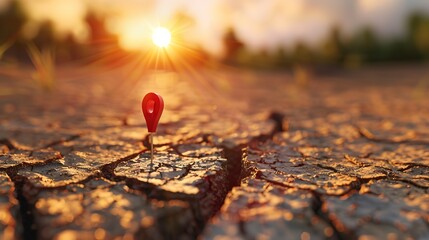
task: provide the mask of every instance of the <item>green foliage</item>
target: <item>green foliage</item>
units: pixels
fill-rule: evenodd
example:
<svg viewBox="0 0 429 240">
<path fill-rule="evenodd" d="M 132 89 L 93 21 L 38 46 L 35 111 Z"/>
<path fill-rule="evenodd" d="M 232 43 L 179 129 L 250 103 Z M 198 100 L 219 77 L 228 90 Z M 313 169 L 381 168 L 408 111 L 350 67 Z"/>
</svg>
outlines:
<svg viewBox="0 0 429 240">
<path fill-rule="evenodd" d="M 327 37 L 322 43 L 319 52 L 320 60 L 328 64 L 335 64 L 343 61 L 345 57 L 344 55 L 345 53 L 345 41 L 342 35 L 339 27 L 333 27 L 329 33 Z"/>
<path fill-rule="evenodd" d="M 429 16 L 421 15 L 423 14 L 417 14 L 417 13 L 412 15 L 409 19 L 408 24 L 408 31 L 409 29 L 408 35 L 415 49 L 423 55 L 427 57 L 428 57 L 429 53 Z"/>
<path fill-rule="evenodd" d="M 341 66 L 349 68 L 355 68 L 365 64 L 380 62 L 421 61 L 429 59 L 429 16 L 417 13 L 409 16 L 406 35 L 399 38 L 387 39 L 382 39 L 374 33 L 370 27 L 364 27 L 351 36 L 344 36 L 340 28 L 334 26 L 319 46 L 311 47 L 302 42 L 288 49 L 280 49 L 276 52 L 270 53 L 265 52 L 255 53 L 251 53 L 242 44 L 239 50 L 228 52 L 234 52 L 235 56 L 229 56 L 227 61 L 241 65 L 260 68 L 271 68 L 288 67 L 292 68 L 302 65 L 333 66 Z M 232 37 L 234 33 L 229 33 L 228 38 Z"/>
</svg>

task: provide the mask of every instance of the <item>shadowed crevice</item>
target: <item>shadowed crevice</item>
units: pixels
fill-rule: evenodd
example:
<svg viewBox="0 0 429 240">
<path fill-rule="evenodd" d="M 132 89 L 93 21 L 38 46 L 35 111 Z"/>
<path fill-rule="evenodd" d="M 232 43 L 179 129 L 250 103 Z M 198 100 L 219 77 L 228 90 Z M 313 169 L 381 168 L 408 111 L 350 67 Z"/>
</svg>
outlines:
<svg viewBox="0 0 429 240">
<path fill-rule="evenodd" d="M 319 217 L 331 227 L 333 231 L 333 233 L 330 239 L 344 240 L 349 239 L 353 239 L 357 238 L 351 235 L 345 234 L 339 231 L 335 225 L 331 220 L 329 217 L 329 212 L 323 209 L 323 204 L 324 204 L 322 196 L 316 192 L 312 191 L 313 199 L 311 207 L 315 215 Z"/>
<path fill-rule="evenodd" d="M 17 149 L 12 143 L 10 140 L 6 139 L 0 139 L 0 144 L 4 145 L 8 148 L 9 152 L 11 150 Z"/>
<path fill-rule="evenodd" d="M 32 206 L 24 195 L 24 181 L 16 175 L 9 172 L 7 172 L 9 178 L 13 181 L 15 189 L 15 194 L 18 201 L 19 207 L 19 213 L 17 223 L 21 222 L 21 226 L 17 226 L 20 232 L 20 234 L 24 240 L 36 240 L 38 234 L 33 214 L 33 210 L 34 206 Z"/>
<path fill-rule="evenodd" d="M 105 165 L 101 167 L 101 176 L 111 181 L 116 181 L 116 182 L 124 180 L 123 178 L 120 178 L 114 174 L 114 169 L 122 162 L 127 161 L 136 157 L 142 153 L 146 151 L 147 150 L 142 150 L 137 152 L 122 158 L 115 161 L 111 163 Z"/>
<path fill-rule="evenodd" d="M 81 135 L 77 134 L 78 135 L 73 135 L 65 139 L 63 139 L 56 141 L 50 143 L 40 148 L 40 149 L 44 149 L 48 148 L 64 143 L 69 142 L 81 137 Z"/>
<path fill-rule="evenodd" d="M 419 140 L 396 140 L 381 138 L 379 138 L 375 136 L 367 129 L 363 127 L 357 126 L 355 126 L 356 130 L 358 131 L 360 136 L 370 141 L 381 143 L 394 144 L 401 144 L 418 145 L 429 146 L 429 141 Z"/>
</svg>

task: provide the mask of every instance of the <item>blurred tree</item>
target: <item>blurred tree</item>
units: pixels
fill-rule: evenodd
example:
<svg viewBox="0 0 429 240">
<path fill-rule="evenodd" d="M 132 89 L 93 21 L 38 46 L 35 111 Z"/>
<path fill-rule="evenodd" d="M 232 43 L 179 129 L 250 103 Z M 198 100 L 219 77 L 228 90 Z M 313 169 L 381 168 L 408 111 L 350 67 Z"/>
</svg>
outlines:
<svg viewBox="0 0 429 240">
<path fill-rule="evenodd" d="M 18 38 L 19 32 L 25 20 L 25 18 L 22 11 L 21 10 L 17 1 L 12 1 L 8 9 L 4 11 L 0 12 L 0 43 L 2 43 L 12 40 L 10 39 L 15 40 Z"/>
<path fill-rule="evenodd" d="M 87 54 L 85 46 L 80 44 L 76 42 L 72 34 L 67 34 L 60 36 L 56 35 L 53 25 L 52 21 L 45 21 L 40 25 L 39 30 L 37 34 L 30 42 L 34 43 L 36 46 L 44 51 L 48 50 L 52 52 L 53 55 L 55 55 L 55 60 L 58 62 L 67 62 L 75 59 L 79 59 L 83 58 Z"/>
<path fill-rule="evenodd" d="M 342 36 L 341 31 L 339 27 L 335 26 L 331 30 L 328 34 L 327 38 L 322 42 L 322 45 L 320 49 L 320 59 L 322 63 L 333 64 L 339 64 L 344 61 L 345 47 L 345 41 Z"/>
<path fill-rule="evenodd" d="M 422 55 L 428 57 L 429 55 L 429 17 L 424 15 L 424 14 L 419 13 L 415 13 L 410 16 L 410 17 L 408 21 L 408 34 L 411 39 L 412 43 L 415 47 L 416 50 Z"/>
<path fill-rule="evenodd" d="M 238 40 L 233 29 L 229 29 L 226 34 L 225 34 L 223 39 L 223 43 L 225 47 L 225 58 L 227 61 L 235 56 L 240 49 L 244 47 L 243 43 Z"/>
<path fill-rule="evenodd" d="M 105 27 L 105 18 L 99 16 L 92 12 L 89 12 L 85 19 L 85 21 L 90 29 L 89 44 L 94 45 L 106 43 L 116 43 L 116 45 L 118 41 L 118 37 L 108 32 Z"/>
<path fill-rule="evenodd" d="M 26 51 L 22 44 L 16 43 L 20 36 L 20 31 L 25 21 L 25 17 L 19 5 L 19 1 L 11 1 L 9 8 L 4 11 L 0 12 L 0 56 L 6 55 L 10 57 L 12 55 L 21 57 L 26 55 Z M 5 53 L 10 47 L 10 51 L 5 54 Z"/>
<path fill-rule="evenodd" d="M 89 28 L 89 37 L 87 43 L 79 45 L 84 49 L 86 54 L 86 58 L 82 59 L 84 63 L 94 63 L 108 65 L 112 66 L 117 65 L 123 64 L 122 61 L 126 54 L 119 47 L 119 41 L 117 36 L 107 31 L 105 23 L 105 17 L 100 16 L 93 12 L 89 12 L 84 20 Z"/>
<path fill-rule="evenodd" d="M 307 46 L 304 42 L 297 42 L 293 48 L 292 47 L 291 55 L 292 63 L 295 64 L 300 65 L 304 65 L 312 63 L 314 63 L 315 55 L 311 49 L 311 48 Z"/>
<path fill-rule="evenodd" d="M 376 61 L 379 56 L 380 50 L 380 46 L 376 36 L 370 27 L 365 27 L 360 30 L 353 36 L 349 42 L 347 49 L 347 53 L 357 56 L 361 59 L 361 61 L 367 62 L 371 62 Z"/>
</svg>

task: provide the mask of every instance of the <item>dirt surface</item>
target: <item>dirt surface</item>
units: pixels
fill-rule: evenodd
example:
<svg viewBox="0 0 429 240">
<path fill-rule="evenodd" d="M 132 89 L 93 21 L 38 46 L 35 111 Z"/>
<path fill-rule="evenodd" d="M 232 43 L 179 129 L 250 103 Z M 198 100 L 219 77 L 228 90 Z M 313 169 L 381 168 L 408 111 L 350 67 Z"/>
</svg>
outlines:
<svg viewBox="0 0 429 240">
<path fill-rule="evenodd" d="M 53 92 L 43 92 L 31 77 L 31 69 L 0 65 L 0 239 L 286 239 L 413 239 L 429 239 L 429 71 L 427 66 L 403 67 L 381 67 L 343 72 L 315 74 L 307 79 L 296 79 L 287 72 L 258 72 L 230 69 L 202 70 L 179 74 L 165 72 L 133 74 L 126 69 L 67 66 L 57 69 L 57 81 Z M 142 97 L 151 90 L 163 95 L 166 107 L 155 136 L 156 158 L 150 166 L 149 139 L 140 107 Z"/>
</svg>

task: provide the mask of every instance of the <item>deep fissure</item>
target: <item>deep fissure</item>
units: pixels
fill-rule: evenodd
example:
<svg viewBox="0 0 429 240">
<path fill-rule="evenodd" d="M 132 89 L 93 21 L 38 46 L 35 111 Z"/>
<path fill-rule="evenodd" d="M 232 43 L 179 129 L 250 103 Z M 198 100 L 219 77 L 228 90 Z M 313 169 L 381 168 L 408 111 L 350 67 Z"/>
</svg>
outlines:
<svg viewBox="0 0 429 240">
<path fill-rule="evenodd" d="M 21 224 L 17 231 L 21 228 L 22 232 L 22 238 L 25 240 L 36 240 L 38 232 L 35 223 L 33 214 L 33 210 L 34 206 L 32 206 L 24 195 L 23 190 L 25 182 L 15 174 L 9 171 L 7 173 L 10 179 L 13 181 L 15 190 L 15 195 L 18 201 L 19 205 L 19 211 L 18 220 Z"/>
<path fill-rule="evenodd" d="M 348 236 L 344 236 L 336 227 L 329 217 L 327 212 L 324 212 L 322 208 L 323 204 L 323 197 L 318 193 L 313 191 L 312 193 L 314 198 L 314 201 L 312 201 L 312 209 L 315 215 L 319 216 L 322 220 L 326 222 L 332 229 L 333 231 L 333 235 L 329 238 L 332 239 L 344 240 L 347 239 L 353 239 L 353 237 Z"/>
</svg>

